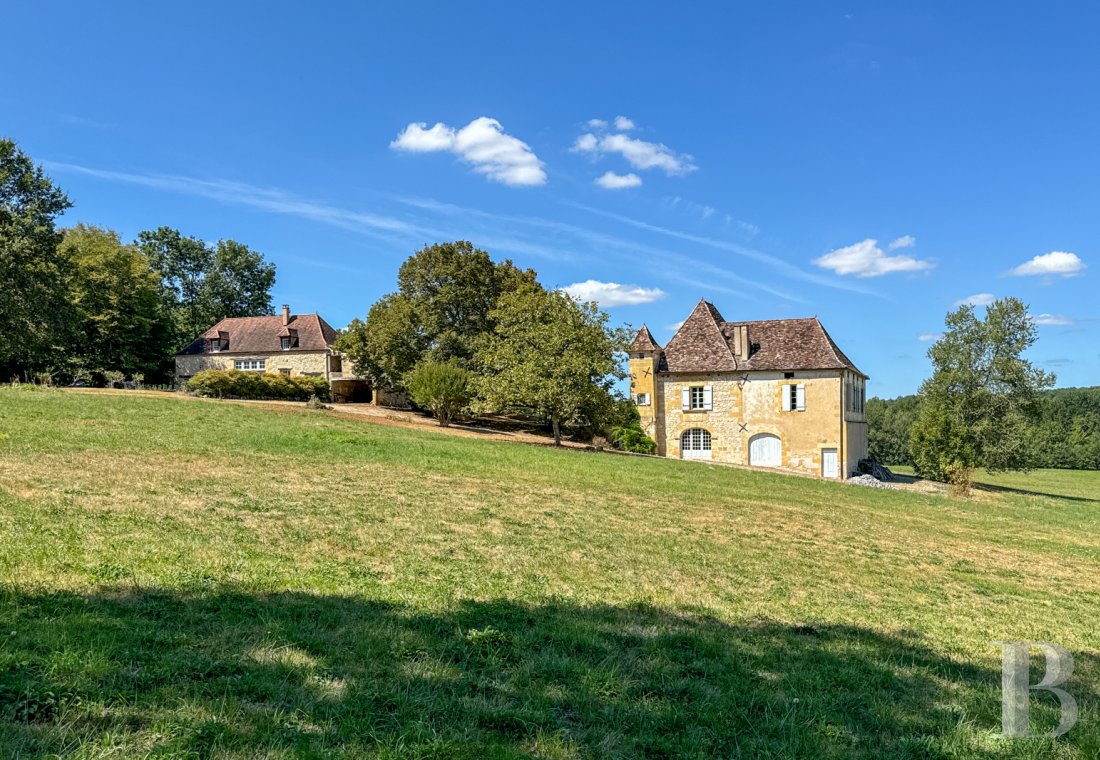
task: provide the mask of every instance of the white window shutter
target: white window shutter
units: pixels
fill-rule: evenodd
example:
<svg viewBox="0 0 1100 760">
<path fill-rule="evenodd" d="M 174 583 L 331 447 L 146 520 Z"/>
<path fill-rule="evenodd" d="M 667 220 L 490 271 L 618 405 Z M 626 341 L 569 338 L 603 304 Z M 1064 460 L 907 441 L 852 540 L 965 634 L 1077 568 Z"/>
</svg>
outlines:
<svg viewBox="0 0 1100 760">
<path fill-rule="evenodd" d="M 798 384 L 796 392 L 797 396 L 796 401 L 797 411 L 805 411 L 805 384 Z"/>
<path fill-rule="evenodd" d="M 782 392 L 782 407 L 783 411 L 791 411 L 791 402 L 790 385 L 785 384 L 781 386 Z"/>
<path fill-rule="evenodd" d="M 713 394 L 711 386 L 705 386 L 703 389 L 703 410 L 712 410 L 713 404 Z"/>
<path fill-rule="evenodd" d="M 682 391 L 682 409 L 686 411 L 690 410 L 690 405 L 691 401 L 690 394 L 690 388 L 683 388 Z"/>
</svg>

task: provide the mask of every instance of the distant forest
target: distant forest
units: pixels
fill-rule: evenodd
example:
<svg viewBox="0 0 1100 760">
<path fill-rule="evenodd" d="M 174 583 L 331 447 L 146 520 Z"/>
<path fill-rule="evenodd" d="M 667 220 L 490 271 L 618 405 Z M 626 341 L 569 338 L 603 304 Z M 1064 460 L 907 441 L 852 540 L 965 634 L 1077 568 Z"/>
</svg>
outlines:
<svg viewBox="0 0 1100 760">
<path fill-rule="evenodd" d="M 1100 386 L 1095 387 L 1054 389 L 1042 393 L 1040 422 L 1031 430 L 1029 443 L 1034 467 L 1089 470 L 1100 470 Z M 866 402 L 866 414 L 869 426 L 869 457 L 887 465 L 910 465 L 909 440 L 910 428 L 917 417 L 920 401 L 916 394 L 888 400 L 873 397 Z"/>
</svg>

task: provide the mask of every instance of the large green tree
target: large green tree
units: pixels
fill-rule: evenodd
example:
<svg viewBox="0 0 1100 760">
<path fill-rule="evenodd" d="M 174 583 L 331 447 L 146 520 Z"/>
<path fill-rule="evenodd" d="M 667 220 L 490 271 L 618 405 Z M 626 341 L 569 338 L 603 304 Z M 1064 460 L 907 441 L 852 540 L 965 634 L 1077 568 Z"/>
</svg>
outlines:
<svg viewBox="0 0 1100 760">
<path fill-rule="evenodd" d="M 465 240 L 427 246 L 408 258 L 399 269 L 397 292 L 386 295 L 372 306 L 365 322 L 357 320 L 348 327 L 339 347 L 350 357 L 357 372 L 371 377 L 379 386 L 403 391 L 407 374 L 420 362 L 450 363 L 473 369 L 473 359 L 479 337 L 493 328 L 492 312 L 502 294 L 513 292 L 520 287 L 537 286 L 534 271 L 518 269 L 511 261 L 493 262 L 489 255 Z"/>
<path fill-rule="evenodd" d="M 478 382 L 481 397 L 491 406 L 503 410 L 514 410 L 541 417 L 550 423 L 556 444 L 560 445 L 562 425 L 575 421 L 587 410 L 602 408 L 615 382 L 626 375 L 616 355 L 625 348 L 628 338 L 625 330 L 609 328 L 607 315 L 591 302 L 581 303 L 559 291 L 547 291 L 535 285 L 528 285 L 502 296 L 490 314 L 494 330 L 481 338 L 475 361 L 483 373 Z"/>
<path fill-rule="evenodd" d="M 1037 331 L 1025 304 L 1016 298 L 1005 298 L 988 305 L 984 320 L 978 317 L 973 306 L 965 305 L 947 315 L 945 334 L 928 350 L 935 371 L 920 387 L 920 412 L 911 432 L 910 448 L 914 466 L 921 475 L 953 483 L 964 491 L 969 487 L 974 469 L 981 466 L 992 471 L 1027 470 L 1031 464 L 1028 436 L 1039 415 L 1041 390 L 1054 384 L 1054 376 L 1032 366 L 1022 355 L 1036 341 Z"/>
<path fill-rule="evenodd" d="M 65 265 L 56 252 L 60 237 L 55 225 L 56 218 L 71 206 L 64 192 L 55 186 L 38 166 L 9 139 L 0 139 L 0 371 L 5 379 L 10 375 L 55 366 L 61 358 L 71 327 L 71 312 L 64 297 Z"/>
<path fill-rule="evenodd" d="M 136 242 L 161 276 L 163 292 L 172 305 L 172 311 L 177 332 L 176 347 L 182 347 L 222 318 L 272 314 L 271 290 L 275 281 L 275 266 L 267 262 L 261 254 L 240 243 L 230 240 L 222 240 L 212 247 L 194 237 L 185 236 L 176 229 L 161 227 L 155 230 L 141 232 Z"/>
<path fill-rule="evenodd" d="M 97 227 L 80 224 L 66 230 L 58 250 L 70 273 L 67 290 L 69 300 L 75 312 L 75 339 L 69 352 L 75 368 L 98 372 L 119 371 L 128 374 L 156 375 L 164 372 L 172 354 L 173 326 L 168 306 L 162 297 L 160 278 L 145 255 L 135 246 L 122 244 L 118 233 Z"/>
</svg>

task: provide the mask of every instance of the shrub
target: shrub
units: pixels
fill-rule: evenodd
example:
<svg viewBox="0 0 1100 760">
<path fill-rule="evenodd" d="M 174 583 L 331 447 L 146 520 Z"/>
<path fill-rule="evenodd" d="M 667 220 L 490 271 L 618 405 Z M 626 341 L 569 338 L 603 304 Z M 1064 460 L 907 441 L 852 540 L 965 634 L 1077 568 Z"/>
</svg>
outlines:
<svg viewBox="0 0 1100 760">
<path fill-rule="evenodd" d="M 106 380 L 106 384 L 108 388 L 122 388 L 126 376 L 123 372 L 112 370 L 108 370 L 103 373 Z"/>
<path fill-rule="evenodd" d="M 221 398 L 225 397 L 247 399 L 269 400 L 273 399 L 305 401 L 314 396 L 321 400 L 327 400 L 329 396 L 329 383 L 320 377 L 308 376 L 287 377 L 281 374 L 248 372 L 233 370 L 204 370 L 187 381 L 187 390 L 199 396 Z"/>
<path fill-rule="evenodd" d="M 472 373 L 462 368 L 449 364 L 425 362 L 416 366 L 406 377 L 405 382 L 411 397 L 416 405 L 429 410 L 434 414 L 441 426 L 447 426 L 470 402 L 472 395 L 471 387 Z"/>
<path fill-rule="evenodd" d="M 640 428 L 630 427 L 618 427 L 613 429 L 611 439 L 619 449 L 633 453 L 652 454 L 656 452 L 657 445 L 655 441 L 647 436 Z"/>
</svg>

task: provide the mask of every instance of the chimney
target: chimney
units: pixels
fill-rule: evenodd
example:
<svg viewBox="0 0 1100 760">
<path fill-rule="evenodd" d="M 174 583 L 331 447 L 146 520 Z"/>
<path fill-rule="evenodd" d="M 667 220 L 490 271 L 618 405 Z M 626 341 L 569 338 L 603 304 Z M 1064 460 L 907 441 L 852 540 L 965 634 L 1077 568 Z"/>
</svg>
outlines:
<svg viewBox="0 0 1100 760">
<path fill-rule="evenodd" d="M 290 318 L 290 308 L 288 304 L 284 304 L 282 307 L 282 324 L 285 326 L 289 324 Z"/>
<path fill-rule="evenodd" d="M 749 342 L 747 325 L 742 324 L 738 327 L 739 339 L 739 343 L 741 347 L 741 356 L 747 358 L 751 355 L 751 345 Z"/>
</svg>

